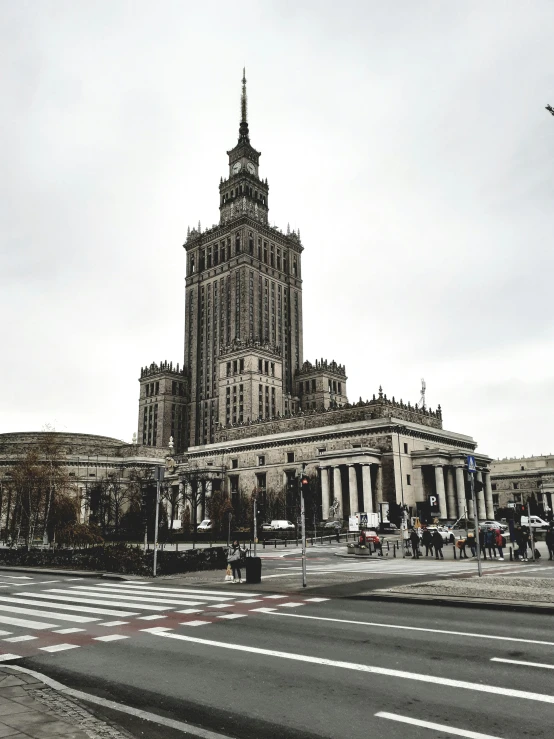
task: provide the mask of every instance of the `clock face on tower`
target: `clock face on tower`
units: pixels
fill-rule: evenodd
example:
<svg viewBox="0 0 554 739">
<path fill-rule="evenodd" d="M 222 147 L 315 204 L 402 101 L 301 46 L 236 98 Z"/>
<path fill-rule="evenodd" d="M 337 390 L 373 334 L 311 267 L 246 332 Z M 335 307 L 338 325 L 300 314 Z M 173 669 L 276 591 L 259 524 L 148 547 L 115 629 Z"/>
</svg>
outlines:
<svg viewBox="0 0 554 739">
<path fill-rule="evenodd" d="M 248 162 L 246 166 L 248 171 L 250 174 L 254 174 L 255 172 L 255 166 L 250 162 Z"/>
<path fill-rule="evenodd" d="M 238 174 L 240 171 L 242 166 L 240 162 L 237 162 L 233 165 L 232 170 L 233 174 Z"/>
</svg>

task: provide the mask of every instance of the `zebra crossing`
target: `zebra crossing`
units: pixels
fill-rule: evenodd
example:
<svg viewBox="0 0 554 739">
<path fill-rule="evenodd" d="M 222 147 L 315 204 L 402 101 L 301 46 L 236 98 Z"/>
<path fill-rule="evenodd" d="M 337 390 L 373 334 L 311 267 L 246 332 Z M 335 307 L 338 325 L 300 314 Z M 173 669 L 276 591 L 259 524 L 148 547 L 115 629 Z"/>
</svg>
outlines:
<svg viewBox="0 0 554 739">
<path fill-rule="evenodd" d="M 178 631 L 245 618 L 251 613 L 262 612 L 268 608 L 296 608 L 329 600 L 328 598 L 297 598 L 293 596 L 254 593 L 232 589 L 207 589 L 196 587 L 175 587 L 140 581 L 97 582 L 79 578 L 37 579 L 26 576 L 0 576 L 0 662 L 8 662 L 25 657 L 57 653 L 95 644 L 108 644 L 147 634 L 153 630 Z"/>
</svg>

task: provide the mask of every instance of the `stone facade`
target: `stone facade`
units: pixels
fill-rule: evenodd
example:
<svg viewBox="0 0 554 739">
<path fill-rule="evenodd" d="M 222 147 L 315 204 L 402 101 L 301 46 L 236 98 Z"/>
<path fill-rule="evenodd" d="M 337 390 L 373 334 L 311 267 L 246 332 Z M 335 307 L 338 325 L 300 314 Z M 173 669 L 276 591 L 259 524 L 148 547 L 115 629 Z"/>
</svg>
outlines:
<svg viewBox="0 0 554 739">
<path fill-rule="evenodd" d="M 517 504 L 526 504 L 529 499 L 533 499 L 537 502 L 539 510 L 543 516 L 550 517 L 554 508 L 554 455 L 543 455 L 543 456 L 496 460 L 492 461 L 491 468 L 492 487 L 495 509 L 510 507 Z"/>
<path fill-rule="evenodd" d="M 172 363 L 162 362 L 158 365 L 154 363 L 147 367 L 142 368 L 140 379 L 140 390 L 137 441 L 144 446 L 163 448 L 167 449 L 172 438 L 175 450 L 182 452 L 185 448 L 185 423 L 188 394 L 188 383 L 184 368 L 179 370 L 179 364 L 174 368 Z"/>
</svg>

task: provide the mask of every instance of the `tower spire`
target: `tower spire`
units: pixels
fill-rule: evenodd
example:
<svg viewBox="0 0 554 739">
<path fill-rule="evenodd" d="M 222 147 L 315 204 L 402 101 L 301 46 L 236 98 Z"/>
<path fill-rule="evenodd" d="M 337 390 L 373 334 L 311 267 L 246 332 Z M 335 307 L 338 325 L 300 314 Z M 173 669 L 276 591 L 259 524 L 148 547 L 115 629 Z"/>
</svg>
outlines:
<svg viewBox="0 0 554 739">
<path fill-rule="evenodd" d="M 245 68 L 243 68 L 242 88 L 241 99 L 241 120 L 239 128 L 239 141 L 250 143 L 249 138 L 249 131 L 247 119 L 247 98 L 246 85 Z"/>
</svg>

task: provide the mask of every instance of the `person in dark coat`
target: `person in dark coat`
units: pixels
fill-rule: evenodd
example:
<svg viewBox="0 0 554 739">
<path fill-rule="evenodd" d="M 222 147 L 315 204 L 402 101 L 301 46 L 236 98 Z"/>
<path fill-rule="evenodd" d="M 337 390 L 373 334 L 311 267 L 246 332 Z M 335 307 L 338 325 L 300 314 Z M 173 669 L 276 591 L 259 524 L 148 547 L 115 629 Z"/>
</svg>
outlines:
<svg viewBox="0 0 554 739">
<path fill-rule="evenodd" d="M 549 553 L 549 560 L 553 561 L 554 553 L 554 525 L 552 522 L 547 531 L 545 539 Z"/>
<path fill-rule="evenodd" d="M 421 545 L 425 547 L 425 556 L 429 556 L 429 550 L 433 557 L 433 538 L 431 533 L 428 529 L 424 529 L 422 533 L 421 541 Z"/>
<path fill-rule="evenodd" d="M 478 536 L 479 546 L 480 552 L 484 559 L 486 559 L 485 544 L 485 533 L 480 527 L 479 529 Z"/>
<path fill-rule="evenodd" d="M 418 559 L 419 556 L 419 538 L 418 534 L 414 528 L 410 535 L 410 540 L 412 548 L 413 556 Z"/>
<path fill-rule="evenodd" d="M 435 559 L 440 559 L 438 558 L 444 559 L 442 550 L 443 548 L 443 540 L 441 535 L 439 531 L 435 530 L 432 535 L 432 543 L 435 550 Z"/>
<path fill-rule="evenodd" d="M 497 557 L 496 550 L 496 539 L 495 530 L 490 529 L 485 532 L 484 539 L 484 543 L 487 549 L 490 559 Z"/>
<path fill-rule="evenodd" d="M 524 562 L 528 562 L 527 550 L 529 545 L 530 537 L 529 531 L 526 527 L 522 527 L 521 529 L 520 544 L 519 542 L 520 550 L 520 555 Z"/>
</svg>

